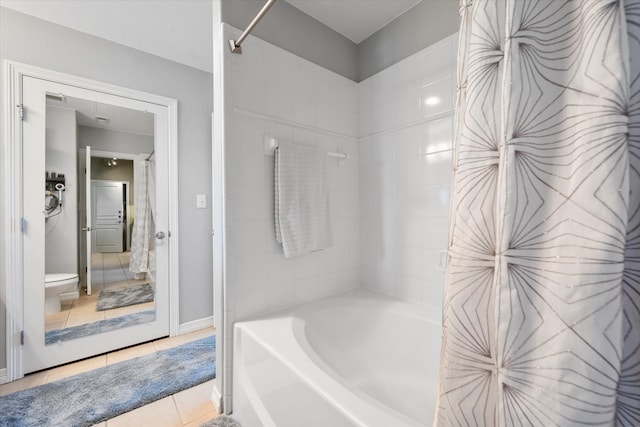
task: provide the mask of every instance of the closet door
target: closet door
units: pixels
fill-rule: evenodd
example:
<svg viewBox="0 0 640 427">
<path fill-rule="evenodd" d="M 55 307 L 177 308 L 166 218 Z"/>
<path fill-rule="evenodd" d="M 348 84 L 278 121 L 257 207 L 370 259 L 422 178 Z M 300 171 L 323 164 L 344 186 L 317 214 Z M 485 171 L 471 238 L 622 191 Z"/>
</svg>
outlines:
<svg viewBox="0 0 640 427">
<path fill-rule="evenodd" d="M 91 146 L 87 146 L 85 153 L 84 181 L 85 195 L 84 210 L 85 222 L 84 220 L 85 227 L 81 228 L 81 232 L 84 232 L 85 248 L 85 252 L 86 291 L 87 295 L 92 295 L 92 225 L 92 208 L 91 169 Z"/>
</svg>

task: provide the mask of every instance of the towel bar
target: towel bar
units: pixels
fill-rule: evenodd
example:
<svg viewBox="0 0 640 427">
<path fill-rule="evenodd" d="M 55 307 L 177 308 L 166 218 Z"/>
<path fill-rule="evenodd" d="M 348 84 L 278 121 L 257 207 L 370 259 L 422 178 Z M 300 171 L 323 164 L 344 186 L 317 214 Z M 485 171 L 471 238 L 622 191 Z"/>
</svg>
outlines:
<svg viewBox="0 0 640 427">
<path fill-rule="evenodd" d="M 270 156 L 274 155 L 275 150 L 278 146 L 278 142 L 277 138 L 273 137 L 274 136 L 265 135 L 264 140 L 264 154 Z M 338 158 L 339 161 L 347 160 L 350 154 L 338 151 L 336 152 L 327 152 L 327 156 Z"/>
</svg>

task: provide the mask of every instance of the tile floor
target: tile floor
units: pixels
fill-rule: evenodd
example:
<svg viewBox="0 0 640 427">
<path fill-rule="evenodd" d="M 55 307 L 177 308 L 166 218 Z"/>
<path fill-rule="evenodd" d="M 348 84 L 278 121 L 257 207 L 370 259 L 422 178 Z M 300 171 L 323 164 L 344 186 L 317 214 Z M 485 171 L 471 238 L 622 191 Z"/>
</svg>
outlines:
<svg viewBox="0 0 640 427">
<path fill-rule="evenodd" d="M 136 280 L 128 269 L 130 252 L 122 253 L 92 253 L 92 294 L 88 296 L 83 288 L 79 300 L 63 305 L 60 312 L 55 314 L 46 316 L 45 323 L 45 331 L 48 331 L 86 324 L 147 310 L 152 310 L 155 306 L 154 302 L 96 312 L 96 302 L 101 289 L 114 289 L 148 283 L 146 279 Z"/>
<path fill-rule="evenodd" d="M 112 289 L 129 286 L 137 284 L 143 284 L 149 282 L 145 279 L 141 280 L 134 279 L 134 275 L 129 269 L 130 251 L 119 253 L 92 253 L 92 258 L 91 262 L 92 268 L 92 289 L 97 292 L 103 289 Z"/>
<path fill-rule="evenodd" d="M 211 401 L 212 385 L 213 381 L 209 381 L 192 388 L 185 390 L 96 425 L 96 427 L 148 427 L 197 427 L 206 421 L 218 415 Z M 215 334 L 214 328 L 207 328 L 198 331 L 174 337 L 162 339 L 73 363 L 28 375 L 17 381 L 0 386 L 0 397 L 17 391 L 54 381 L 101 367 L 173 347 Z"/>
</svg>

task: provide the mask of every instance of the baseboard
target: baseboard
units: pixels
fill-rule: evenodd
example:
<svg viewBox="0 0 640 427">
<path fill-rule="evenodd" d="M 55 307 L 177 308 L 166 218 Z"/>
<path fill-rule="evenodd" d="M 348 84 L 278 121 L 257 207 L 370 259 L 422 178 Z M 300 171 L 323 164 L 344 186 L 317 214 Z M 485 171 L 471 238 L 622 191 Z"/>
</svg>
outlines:
<svg viewBox="0 0 640 427">
<path fill-rule="evenodd" d="M 214 319 L 213 315 L 208 317 L 204 318 L 184 323 L 180 324 L 178 330 L 178 335 L 180 335 L 214 326 Z"/>
<path fill-rule="evenodd" d="M 9 379 L 7 375 L 7 370 L 6 368 L 2 368 L 1 370 L 0 368 L 0 384 L 4 384 L 9 382 Z"/>
<path fill-rule="evenodd" d="M 223 410 L 222 403 L 222 397 L 218 389 L 215 384 L 214 384 L 211 396 L 211 400 L 217 413 L 221 414 Z"/>
</svg>

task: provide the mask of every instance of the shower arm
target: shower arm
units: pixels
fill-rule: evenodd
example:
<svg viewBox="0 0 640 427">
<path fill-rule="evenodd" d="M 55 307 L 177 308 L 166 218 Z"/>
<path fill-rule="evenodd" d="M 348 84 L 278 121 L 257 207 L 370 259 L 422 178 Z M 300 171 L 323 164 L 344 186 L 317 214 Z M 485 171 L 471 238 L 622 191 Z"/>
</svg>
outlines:
<svg viewBox="0 0 640 427">
<path fill-rule="evenodd" d="M 242 34 L 237 40 L 229 40 L 229 43 L 232 54 L 233 53 L 241 54 L 242 52 L 241 45 L 255 27 L 268 11 L 272 7 L 276 0 L 268 0 L 266 4 L 262 8 L 256 16 L 251 22 Z"/>
</svg>

